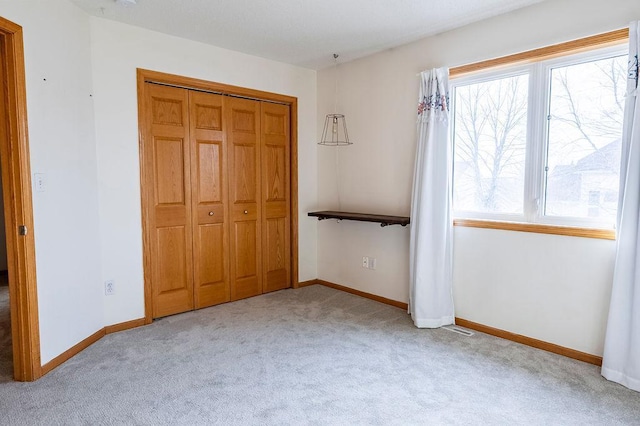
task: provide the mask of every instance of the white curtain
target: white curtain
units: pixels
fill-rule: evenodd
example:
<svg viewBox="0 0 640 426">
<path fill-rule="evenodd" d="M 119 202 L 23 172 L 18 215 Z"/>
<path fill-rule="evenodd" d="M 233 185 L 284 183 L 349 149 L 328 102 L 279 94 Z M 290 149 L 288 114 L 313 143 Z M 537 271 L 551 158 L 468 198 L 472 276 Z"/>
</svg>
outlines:
<svg viewBox="0 0 640 426">
<path fill-rule="evenodd" d="M 452 150 L 448 127 L 449 111 L 449 99 L 448 68 L 441 68 L 421 73 L 421 80 L 418 109 L 418 140 L 413 184 L 411 216 L 410 255 L 410 296 L 409 311 L 416 326 L 422 328 L 434 328 L 454 323 L 454 311 L 452 293 L 452 243 L 451 190 Z"/>
<path fill-rule="evenodd" d="M 621 184 L 620 189 L 621 199 L 618 212 L 617 249 L 612 291 L 603 358 L 602 375 L 606 378 L 640 392 L 640 226 L 640 95 L 638 91 L 638 62 L 640 39 L 639 26 L 640 22 L 635 22 L 630 25 L 629 42 L 629 67 L 622 141 Z"/>
</svg>

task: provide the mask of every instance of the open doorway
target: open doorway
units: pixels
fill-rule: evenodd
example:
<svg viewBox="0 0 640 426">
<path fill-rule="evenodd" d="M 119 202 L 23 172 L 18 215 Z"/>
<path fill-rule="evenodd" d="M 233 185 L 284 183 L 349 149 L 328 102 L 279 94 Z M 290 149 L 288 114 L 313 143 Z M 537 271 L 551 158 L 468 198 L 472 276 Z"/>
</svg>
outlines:
<svg viewBox="0 0 640 426">
<path fill-rule="evenodd" d="M 13 376 L 13 357 L 11 337 L 11 313 L 10 308 L 7 254 L 6 236 L 4 224 L 4 204 L 1 191 L 2 183 L 0 178 L 0 383 L 11 380 Z"/>
<path fill-rule="evenodd" d="M 38 311 L 36 286 L 35 259 L 35 242 L 33 234 L 33 220 L 27 125 L 25 76 L 22 27 L 1 17 L 0 18 L 0 163 L 3 197 L 4 227 L 6 231 L 8 286 L 11 333 L 11 356 L 13 368 L 13 379 L 21 381 L 30 381 L 38 379 L 42 374 L 40 357 Z"/>
</svg>

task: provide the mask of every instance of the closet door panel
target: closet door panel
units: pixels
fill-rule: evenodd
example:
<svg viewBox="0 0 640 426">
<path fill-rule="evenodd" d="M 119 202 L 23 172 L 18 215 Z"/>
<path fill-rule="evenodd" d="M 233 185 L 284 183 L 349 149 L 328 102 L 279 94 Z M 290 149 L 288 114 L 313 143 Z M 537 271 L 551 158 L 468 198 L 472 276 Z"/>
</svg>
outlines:
<svg viewBox="0 0 640 426">
<path fill-rule="evenodd" d="M 269 248 L 267 252 L 267 260 L 265 268 L 267 270 L 266 291 L 274 290 L 280 288 L 284 288 L 288 287 L 288 267 L 289 257 L 287 254 L 287 247 L 286 238 L 287 232 L 286 219 L 282 218 L 267 219 L 266 224 L 266 244 Z"/>
<path fill-rule="evenodd" d="M 230 241 L 231 251 L 231 299 L 235 300 L 262 294 L 262 219 L 260 181 L 260 102 L 256 101 L 236 98 L 227 98 L 225 106 L 229 152 L 230 210 L 232 232 Z"/>
<path fill-rule="evenodd" d="M 191 216 L 191 181 L 189 171 L 190 156 L 188 114 L 188 90 L 147 84 L 145 127 L 147 132 L 144 142 L 146 174 L 144 183 L 148 189 L 146 203 L 150 206 L 151 248 L 152 266 L 151 276 L 152 282 L 152 313 L 155 318 L 186 311 L 193 309 L 192 244 L 192 232 L 189 220 Z"/>
<path fill-rule="evenodd" d="M 184 153 L 185 149 L 184 142 L 181 135 L 177 134 L 176 137 L 156 137 L 154 140 L 155 144 L 155 188 L 157 195 L 157 205 L 164 206 L 175 205 L 184 206 L 185 198 L 184 177 L 185 179 L 185 158 Z M 165 132 L 167 133 L 178 133 L 176 132 Z"/>
<path fill-rule="evenodd" d="M 257 237 L 256 229 L 257 225 L 255 221 L 240 221 L 235 224 L 235 239 L 236 279 L 241 279 L 255 277 L 258 271 L 255 259 L 257 255 Z M 238 293 L 242 290 L 237 290 Z"/>
<path fill-rule="evenodd" d="M 264 171 L 266 187 L 266 202 L 283 201 L 287 201 L 288 195 L 287 186 L 288 188 L 287 175 L 287 160 L 288 156 L 287 147 L 284 146 L 271 139 L 273 144 L 265 144 L 264 151 L 265 151 L 264 160 Z"/>
<path fill-rule="evenodd" d="M 290 117 L 289 107 L 285 105 L 261 102 L 261 144 L 262 186 L 263 236 L 262 240 L 264 259 L 262 267 L 264 280 L 263 291 L 268 292 L 291 287 L 290 220 Z"/>
<path fill-rule="evenodd" d="M 212 304 L 221 303 L 227 301 L 228 293 L 228 285 L 221 289 L 214 289 L 220 283 L 224 283 L 226 278 L 225 261 L 224 263 L 225 256 L 220 256 L 220 253 L 224 253 L 224 238 L 225 232 L 223 224 L 207 224 L 198 226 L 198 240 L 201 247 L 206 247 L 207 249 L 197 251 L 198 257 L 197 261 L 199 265 L 198 277 L 200 282 L 199 295 L 199 307 L 209 306 L 208 303 Z"/>
<path fill-rule="evenodd" d="M 229 246 L 228 215 L 226 208 L 228 197 L 226 177 L 227 170 L 226 161 L 226 139 L 223 118 L 223 96 L 191 91 L 189 95 L 191 143 L 192 205 L 192 223 L 194 239 L 194 279 L 195 287 L 194 296 L 196 309 L 230 301 L 229 272 Z"/>
<path fill-rule="evenodd" d="M 256 183 L 258 178 L 256 161 L 257 153 L 257 146 L 246 144 L 241 145 L 235 144 L 233 149 L 234 151 L 233 155 L 234 159 L 233 168 L 232 183 L 234 190 L 234 202 L 239 203 L 258 204 Z"/>
<path fill-rule="evenodd" d="M 163 295 L 168 295 L 173 292 L 179 292 L 185 288 L 190 272 L 186 268 L 187 264 L 186 253 L 186 230 L 184 226 L 177 226 L 173 227 L 161 227 L 157 230 L 158 262 L 158 294 Z"/>
<path fill-rule="evenodd" d="M 222 145 L 221 141 L 210 140 L 206 141 L 201 138 L 196 140 L 198 167 L 197 175 L 198 181 L 198 199 L 200 203 L 219 204 L 223 203 L 222 184 Z"/>
</svg>

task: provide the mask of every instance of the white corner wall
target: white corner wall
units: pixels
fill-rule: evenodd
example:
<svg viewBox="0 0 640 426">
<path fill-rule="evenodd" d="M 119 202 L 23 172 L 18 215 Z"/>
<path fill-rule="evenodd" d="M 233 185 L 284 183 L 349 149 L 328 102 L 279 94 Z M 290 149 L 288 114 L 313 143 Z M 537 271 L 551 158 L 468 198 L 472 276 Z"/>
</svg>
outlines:
<svg viewBox="0 0 640 426">
<path fill-rule="evenodd" d="M 93 116 L 89 19 L 86 14 L 66 0 L 1 0 L 0 15 L 24 27 L 24 38 L 31 172 L 45 174 L 45 192 L 33 192 L 41 357 L 43 364 L 103 327 L 102 297 L 99 262 L 98 194 L 97 171 Z"/>
<path fill-rule="evenodd" d="M 105 326 L 143 317 L 144 313 L 140 192 L 136 68 L 142 68 L 298 97 L 299 201 L 299 279 L 303 281 L 316 278 L 316 222 L 305 214 L 317 204 L 316 106 L 316 72 L 220 48 L 98 18 L 91 18 L 91 47 L 93 58 L 93 73 L 100 204 L 100 217 L 102 280 L 113 279 L 116 286 L 116 295 L 104 298 Z"/>
<path fill-rule="evenodd" d="M 415 121 L 418 84 L 417 72 L 434 67 L 460 65 L 519 52 L 625 27 L 630 21 L 640 19 L 640 3 L 636 0 L 556 0 L 545 2 L 351 62 L 339 66 L 340 96 L 339 111 L 346 114 L 353 145 L 345 148 L 321 147 L 318 152 L 318 199 L 320 208 L 402 215 L 408 215 L 416 138 Z M 454 298 L 458 317 L 596 355 L 602 354 L 612 275 L 615 245 L 614 241 L 456 227 L 454 239 Z M 403 302 L 408 301 L 408 260 L 409 230 L 396 226 L 381 228 L 374 224 L 324 221 L 318 225 L 318 278 Z M 334 70 L 328 69 L 318 73 L 318 138 L 326 114 L 333 109 Z M 377 270 L 365 270 L 360 266 L 362 256 L 377 257 Z"/>
</svg>

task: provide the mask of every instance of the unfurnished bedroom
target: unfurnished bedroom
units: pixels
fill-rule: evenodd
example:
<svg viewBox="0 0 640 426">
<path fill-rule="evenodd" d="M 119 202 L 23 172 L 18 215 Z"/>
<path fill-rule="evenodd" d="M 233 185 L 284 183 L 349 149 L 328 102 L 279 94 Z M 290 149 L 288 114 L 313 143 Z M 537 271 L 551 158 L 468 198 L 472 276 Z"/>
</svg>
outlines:
<svg viewBox="0 0 640 426">
<path fill-rule="evenodd" d="M 637 273 L 640 214 L 640 100 L 639 94 L 640 2 L 579 0 L 340 1 L 0 0 L 0 166 L 2 195 L 0 241 L 0 425 L 377 424 L 606 424 L 635 425 L 640 420 L 640 280 Z"/>
</svg>

